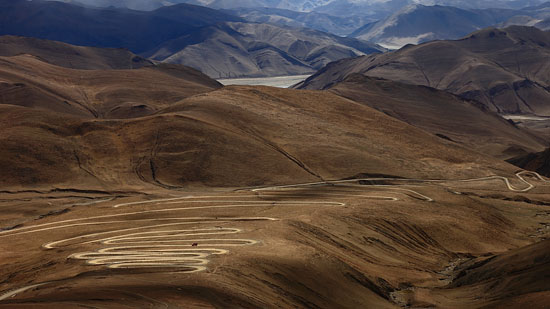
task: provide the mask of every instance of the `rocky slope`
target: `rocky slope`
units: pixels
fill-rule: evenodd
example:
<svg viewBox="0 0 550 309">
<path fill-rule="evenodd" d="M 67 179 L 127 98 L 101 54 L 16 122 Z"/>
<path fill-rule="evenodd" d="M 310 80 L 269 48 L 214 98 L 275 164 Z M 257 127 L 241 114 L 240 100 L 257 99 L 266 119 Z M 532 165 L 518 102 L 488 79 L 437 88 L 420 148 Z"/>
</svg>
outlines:
<svg viewBox="0 0 550 309">
<path fill-rule="evenodd" d="M 61 2 L 51 1 L 0 0 L 0 8 L 2 15 L 0 22 L 0 35 L 16 35 L 60 41 L 75 45 L 120 48 L 127 48 L 137 54 L 151 49 L 168 40 L 176 38 L 194 31 L 198 28 L 226 21 L 243 21 L 239 18 L 208 8 L 183 4 L 169 7 L 164 7 L 154 11 L 148 12 L 135 11 L 116 8 L 88 8 Z"/>
<path fill-rule="evenodd" d="M 301 75 L 314 72 L 328 63 L 339 59 L 374 53 L 380 53 L 386 49 L 374 44 L 354 39 L 344 38 L 318 31 L 302 28 L 292 28 L 265 24 L 243 23 L 226 23 L 204 28 L 197 32 L 169 41 L 144 55 L 152 59 L 163 62 L 184 64 L 200 70 L 213 78 L 255 76 Z"/>
<path fill-rule="evenodd" d="M 1 0 L 0 7 L 3 13 L 0 23 L 0 34 L 26 36 L 65 42 L 71 44 L 102 47 L 124 47 L 137 54 L 163 62 L 189 65 L 213 77 L 301 75 L 311 73 L 332 61 L 344 58 L 384 51 L 382 47 L 352 38 L 345 38 L 326 33 L 305 28 L 295 28 L 265 24 L 246 23 L 239 17 L 209 8 L 185 4 L 180 4 L 149 11 L 137 11 L 120 8 L 92 8 L 52 1 Z M 5 55 L 14 55 L 15 49 Z M 50 56 L 56 51 L 52 50 Z"/>
<path fill-rule="evenodd" d="M 367 56 L 335 62 L 328 65 L 302 84 L 300 88 L 311 89 L 325 89 L 343 80 L 348 76 L 355 73 L 388 79 L 411 84 L 422 85 L 448 91 L 466 98 L 477 100 L 493 111 L 504 114 L 526 114 L 550 115 L 550 93 L 547 89 L 550 85 L 550 33 L 531 27 L 511 27 L 504 29 L 488 28 L 471 34 L 462 39 L 454 41 L 436 41 L 414 46 L 407 46 L 397 51 L 380 55 Z"/>
</svg>

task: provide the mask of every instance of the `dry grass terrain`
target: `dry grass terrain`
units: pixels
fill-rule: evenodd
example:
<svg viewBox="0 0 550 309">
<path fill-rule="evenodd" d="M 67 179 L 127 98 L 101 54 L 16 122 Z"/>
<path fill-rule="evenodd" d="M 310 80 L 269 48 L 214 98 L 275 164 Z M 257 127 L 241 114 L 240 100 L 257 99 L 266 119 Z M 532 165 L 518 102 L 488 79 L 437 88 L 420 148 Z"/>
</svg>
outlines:
<svg viewBox="0 0 550 309">
<path fill-rule="evenodd" d="M 460 144 L 468 148 L 497 157 L 507 159 L 528 153 L 542 151 L 547 144 L 546 139 L 537 132 L 516 126 L 489 110 L 478 102 L 464 99 L 446 92 L 423 86 L 410 85 L 377 78 L 372 78 L 358 74 L 352 74 L 342 82 L 331 87 L 330 91 L 342 96 L 367 105 L 440 137 Z"/>
<path fill-rule="evenodd" d="M 46 63 L 37 56 L 26 54 L 10 57 L 0 57 L 0 103 L 6 105 L 18 105 L 36 108 L 88 118 L 127 118 L 147 115 L 189 96 L 209 91 L 222 86 L 196 70 L 182 66 L 168 65 L 148 66 L 137 69 L 117 70 L 78 70 L 61 67 Z"/>
<path fill-rule="evenodd" d="M 157 66 L 128 70 L 77 70 L 57 66 L 30 55 L 0 57 L 0 159 L 0 308 L 395 308 L 404 307 L 475 308 L 504 306 L 542 308 L 550 301 L 547 281 L 550 259 L 548 253 L 550 182 L 533 172 L 525 172 L 494 156 L 465 134 L 461 144 L 435 135 L 433 131 L 376 110 L 381 105 L 348 99 L 329 91 L 297 90 L 247 86 L 224 87 L 196 71 L 180 66 Z M 411 92 L 452 103 L 457 110 L 468 110 L 482 121 L 493 118 L 438 91 L 411 89 L 391 83 L 396 92 L 387 98 L 396 103 Z M 519 129 L 505 140 L 536 148 L 536 141 Z M 511 133 L 515 128 L 493 119 L 491 123 Z M 366 93 L 376 102 L 385 90 Z M 490 139 L 479 132 L 481 144 Z M 484 126 L 468 124 L 474 132 Z M 421 108 L 436 109 L 428 103 Z"/>
<path fill-rule="evenodd" d="M 388 116 L 369 107 L 330 93 L 281 89 L 265 87 L 233 86 L 187 98 L 151 116 L 131 119 L 84 119 L 11 105 L 1 105 L 2 155 L 1 169 L 9 176 L 0 180 L 3 187 L 34 186 L 52 188 L 69 187 L 106 189 L 111 187 L 128 188 L 149 184 L 169 188 L 177 188 L 190 185 L 225 186 L 244 186 L 346 178 L 361 174 L 381 174 L 422 178 L 450 178 L 479 177 L 494 174 L 509 175 L 516 169 L 505 162 L 474 152 Z"/>
<path fill-rule="evenodd" d="M 273 307 L 352 308 L 362 307 L 393 308 L 401 306 L 455 308 L 530 304 L 534 308 L 543 308 L 547 302 L 548 240 L 531 247 L 521 248 L 548 236 L 548 206 L 536 204 L 549 198 L 547 184 L 530 175 L 523 176 L 537 188 L 524 193 L 510 191 L 500 179 L 464 182 L 446 181 L 433 183 L 403 180 L 378 182 L 356 181 L 343 183 L 258 190 L 143 191 L 138 195 L 126 192 L 110 193 L 65 193 L 61 192 L 4 194 L 1 205 L 4 217 L 10 213 L 19 219 L 23 213 L 29 221 L 0 233 L 2 253 L 0 308 L 70 308 L 78 306 L 121 308 L 143 307 L 160 308 L 269 308 Z M 511 178 L 513 185 L 523 189 L 527 185 Z M 38 218 L 44 208 L 57 210 Z"/>
<path fill-rule="evenodd" d="M 144 58 L 138 56 L 125 49 L 120 48 L 116 49 L 96 48 L 83 46 L 76 46 L 60 42 L 27 37 L 6 35 L 0 37 L 0 56 L 9 57 L 24 54 L 30 54 L 38 57 L 43 61 L 59 66 L 75 69 L 135 69 L 140 67 L 153 65 L 153 62 Z"/>
</svg>

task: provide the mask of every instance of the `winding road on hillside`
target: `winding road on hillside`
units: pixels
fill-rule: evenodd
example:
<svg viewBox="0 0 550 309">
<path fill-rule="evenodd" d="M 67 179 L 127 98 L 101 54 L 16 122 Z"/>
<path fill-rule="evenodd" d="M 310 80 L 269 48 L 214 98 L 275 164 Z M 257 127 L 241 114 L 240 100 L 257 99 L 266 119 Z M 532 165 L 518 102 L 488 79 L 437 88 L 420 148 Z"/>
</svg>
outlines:
<svg viewBox="0 0 550 309">
<path fill-rule="evenodd" d="M 523 183 L 527 185 L 527 188 L 517 188 L 513 186 L 508 178 L 496 175 L 478 178 L 453 180 L 443 179 L 435 179 L 431 180 L 419 179 L 397 178 L 358 178 L 342 180 L 326 181 L 297 184 L 274 186 L 262 187 L 251 189 L 254 192 L 269 190 L 274 190 L 290 188 L 314 186 L 336 184 L 344 184 L 363 181 L 385 181 L 406 182 L 429 183 L 439 183 L 462 182 L 475 182 L 496 180 L 503 181 L 507 187 L 508 190 L 516 192 L 527 192 L 536 187 L 527 181 L 522 175 L 533 175 L 539 180 L 545 182 L 550 182 L 549 180 L 545 180 L 541 175 L 535 172 L 527 171 L 522 171 L 515 174 L 516 177 Z M 413 192 L 427 200 L 432 201 L 432 199 L 417 192 L 413 191 Z M 385 186 L 391 189 L 392 185 L 378 185 L 374 184 L 369 186 L 376 186 L 380 187 Z"/>
<path fill-rule="evenodd" d="M 515 187 L 507 177 L 496 176 L 459 180 L 432 180 L 393 178 L 367 178 L 307 183 L 246 189 L 250 194 L 185 196 L 121 203 L 109 207 L 116 211 L 126 208 L 136 208 L 145 207 L 146 209 L 64 220 L 23 227 L 0 232 L 0 240 L 27 234 L 50 232 L 54 230 L 66 230 L 76 236 L 53 241 L 43 244 L 43 249 L 68 249 L 86 247 L 102 247 L 96 250 L 72 253 L 67 258 L 87 261 L 87 265 L 104 266 L 110 268 L 160 268 L 182 273 L 192 273 L 206 270 L 211 257 L 229 253 L 229 249 L 260 244 L 260 240 L 236 237 L 239 233 L 247 233 L 247 228 L 238 225 L 244 225 L 248 222 L 275 221 L 280 219 L 269 217 L 193 216 L 182 216 L 162 217 L 162 215 L 190 211 L 224 209 L 284 207 L 343 207 L 348 205 L 342 201 L 326 200 L 321 199 L 344 198 L 353 198 L 392 201 L 398 201 L 400 195 L 431 202 L 435 200 L 419 192 L 399 185 L 361 184 L 356 183 L 381 181 L 420 184 L 461 182 L 459 183 L 500 181 L 505 183 L 507 189 L 514 192 L 528 192 L 536 186 L 523 177 L 530 175 L 539 181 L 549 182 L 535 172 L 516 172 L 516 177 L 526 187 Z M 42 282 L 0 294 L 0 301 L 49 283 Z M 391 196 L 364 194 L 366 189 L 388 191 L 398 195 Z M 314 194 L 295 191 L 304 188 L 319 188 L 324 189 Z M 82 228 L 97 228 L 101 231 L 82 234 Z M 296 199 L 310 196 L 316 200 L 306 201 Z M 166 207 L 186 203 L 186 207 Z"/>
</svg>

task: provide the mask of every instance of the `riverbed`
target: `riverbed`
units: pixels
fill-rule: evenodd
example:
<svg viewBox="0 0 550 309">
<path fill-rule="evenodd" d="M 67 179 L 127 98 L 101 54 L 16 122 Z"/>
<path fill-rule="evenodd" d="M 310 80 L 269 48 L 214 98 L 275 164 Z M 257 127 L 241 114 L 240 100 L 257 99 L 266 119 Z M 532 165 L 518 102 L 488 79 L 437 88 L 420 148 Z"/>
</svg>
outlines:
<svg viewBox="0 0 550 309">
<path fill-rule="evenodd" d="M 217 80 L 224 85 L 256 85 L 269 86 L 281 88 L 288 88 L 308 78 L 311 75 L 297 75 L 293 76 L 285 76 L 271 77 L 249 78 L 221 79 Z"/>
</svg>

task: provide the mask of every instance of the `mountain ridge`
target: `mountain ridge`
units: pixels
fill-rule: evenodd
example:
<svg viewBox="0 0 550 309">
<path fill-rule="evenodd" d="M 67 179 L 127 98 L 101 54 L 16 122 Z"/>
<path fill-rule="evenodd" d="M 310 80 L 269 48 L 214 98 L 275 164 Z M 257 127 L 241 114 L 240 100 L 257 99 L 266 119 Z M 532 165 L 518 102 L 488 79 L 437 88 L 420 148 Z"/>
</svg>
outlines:
<svg viewBox="0 0 550 309">
<path fill-rule="evenodd" d="M 224 23 L 204 28 L 196 33 L 170 41 L 143 55 L 153 60 L 171 63 L 179 63 L 196 68 L 215 78 L 240 77 L 251 77 L 311 74 L 329 62 L 339 59 L 358 56 L 369 53 L 378 53 L 386 50 L 382 47 L 355 39 L 345 38 L 309 29 L 300 29 L 264 24 L 240 23 Z"/>
<path fill-rule="evenodd" d="M 535 114 L 546 115 L 550 113 L 550 107 L 546 104 L 550 99 L 550 93 L 547 89 L 550 83 L 550 33 L 531 27 L 514 26 L 505 29 L 487 28 L 471 34 L 460 40 L 435 41 L 417 45 L 408 45 L 395 52 L 343 60 L 331 63 L 297 87 L 311 89 L 325 89 L 343 80 L 352 73 L 358 73 L 374 77 L 379 77 L 406 83 L 429 86 L 454 93 L 469 99 L 477 100 L 492 110 L 502 114 Z M 524 56 L 516 57 L 520 52 Z"/>
<path fill-rule="evenodd" d="M 414 4 L 405 7 L 388 17 L 377 22 L 370 23 L 354 31 L 350 36 L 361 39 L 378 43 L 386 47 L 396 49 L 400 48 L 407 44 L 416 44 L 439 39 L 458 39 L 477 30 L 502 23 L 517 15 L 524 14 L 524 11 L 501 9 L 485 9 L 481 10 L 465 9 L 449 6 L 443 6 L 439 5 L 429 6 Z"/>
</svg>

